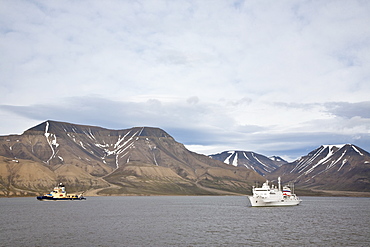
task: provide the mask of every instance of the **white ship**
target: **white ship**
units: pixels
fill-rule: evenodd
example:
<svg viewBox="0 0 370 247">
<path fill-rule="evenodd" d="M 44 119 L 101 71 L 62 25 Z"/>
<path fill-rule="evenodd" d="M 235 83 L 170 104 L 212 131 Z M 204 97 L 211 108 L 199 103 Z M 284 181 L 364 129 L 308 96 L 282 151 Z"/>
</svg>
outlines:
<svg viewBox="0 0 370 247">
<path fill-rule="evenodd" d="M 252 190 L 253 194 L 252 196 L 248 196 L 252 207 L 256 207 L 259 206 L 263 207 L 270 206 L 292 206 L 299 205 L 301 201 L 296 195 L 292 193 L 290 188 L 288 186 L 284 186 L 282 191 L 281 188 L 281 181 L 279 176 L 278 181 L 278 189 L 273 184 L 270 188 L 267 181 L 263 184 L 261 188 L 256 188 L 254 185 Z"/>
</svg>

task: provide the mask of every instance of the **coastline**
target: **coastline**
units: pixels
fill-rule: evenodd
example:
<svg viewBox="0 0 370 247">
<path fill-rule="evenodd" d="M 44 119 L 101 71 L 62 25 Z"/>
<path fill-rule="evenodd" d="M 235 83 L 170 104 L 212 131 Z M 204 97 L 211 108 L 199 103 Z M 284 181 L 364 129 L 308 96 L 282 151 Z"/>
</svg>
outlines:
<svg viewBox="0 0 370 247">
<path fill-rule="evenodd" d="M 308 190 L 300 189 L 296 189 L 296 192 L 297 196 L 309 196 L 336 197 L 370 197 L 370 192 L 347 191 L 343 191 L 325 190 L 312 189 Z"/>
<path fill-rule="evenodd" d="M 370 192 L 343 191 L 323 190 L 297 190 L 296 193 L 298 197 L 305 196 L 330 197 L 370 197 Z M 193 194 L 195 195 L 167 194 L 162 194 L 164 195 L 158 194 L 97 194 L 98 190 L 94 190 L 83 194 L 86 197 L 92 197 L 115 196 L 248 196 L 249 194 L 228 193 L 226 192 L 223 194 L 217 194 L 201 195 Z M 8 196 L 0 195 L 0 198 L 8 198 L 35 197 L 35 195 L 27 195 L 29 196 L 21 195 L 14 195 Z"/>
</svg>

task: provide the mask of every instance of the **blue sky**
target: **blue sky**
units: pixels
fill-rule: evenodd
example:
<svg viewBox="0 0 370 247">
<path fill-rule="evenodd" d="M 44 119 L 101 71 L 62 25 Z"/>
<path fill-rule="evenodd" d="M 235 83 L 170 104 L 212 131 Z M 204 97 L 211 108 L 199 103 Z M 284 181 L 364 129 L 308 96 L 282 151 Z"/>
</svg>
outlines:
<svg viewBox="0 0 370 247">
<path fill-rule="evenodd" d="M 115 129 L 124 129 L 137 126 L 149 126 L 162 128 L 192 151 L 209 155 L 231 149 L 253 151 L 266 155 L 279 155 L 289 160 L 293 160 L 324 144 L 353 143 L 370 152 L 370 1 L 223 1 L 219 0 L 179 1 L 36 1 L 0 0 L 0 135 L 18 134 L 48 119 Z"/>
</svg>

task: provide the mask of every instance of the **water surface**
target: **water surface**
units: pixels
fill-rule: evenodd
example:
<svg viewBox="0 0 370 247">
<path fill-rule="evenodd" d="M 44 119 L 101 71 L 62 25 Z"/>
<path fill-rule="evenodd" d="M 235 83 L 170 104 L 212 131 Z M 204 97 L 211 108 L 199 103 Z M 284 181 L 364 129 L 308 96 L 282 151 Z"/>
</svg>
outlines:
<svg viewBox="0 0 370 247">
<path fill-rule="evenodd" d="M 34 198 L 0 198 L 0 246 L 189 246 L 345 246 L 370 246 L 369 228 L 370 222 L 370 198 L 322 197 L 302 197 L 303 201 L 301 205 L 292 207 L 252 208 L 246 196 L 131 196 L 127 197 L 88 197 L 86 201 L 70 201 L 44 202 L 38 201 Z"/>
</svg>

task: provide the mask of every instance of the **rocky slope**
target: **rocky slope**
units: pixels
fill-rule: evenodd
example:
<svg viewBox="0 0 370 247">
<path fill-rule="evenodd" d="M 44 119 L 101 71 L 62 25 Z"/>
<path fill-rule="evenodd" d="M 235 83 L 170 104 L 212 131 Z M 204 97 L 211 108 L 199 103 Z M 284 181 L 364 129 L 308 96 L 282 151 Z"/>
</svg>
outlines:
<svg viewBox="0 0 370 247">
<path fill-rule="evenodd" d="M 291 163 L 285 164 L 271 173 L 267 175 L 267 179 L 275 179 L 280 175 L 285 182 L 292 181 L 299 187 L 320 190 L 335 190 L 369 192 L 370 190 L 370 154 L 366 151 L 354 145 L 348 144 L 343 145 L 324 145 L 295 161 Z"/>
<path fill-rule="evenodd" d="M 0 136 L 0 194 L 7 195 L 17 194 L 22 195 L 46 192 L 59 182 L 67 183 L 69 191 L 88 191 L 85 193 L 108 194 L 208 194 L 247 193 L 254 182 L 265 180 L 261 176 L 251 170 L 244 167 L 235 167 L 188 150 L 182 144 L 177 142 L 166 132 L 158 128 L 142 127 L 120 130 L 111 130 L 93 126 L 86 126 L 53 121 L 46 121 L 26 131 L 21 135 Z"/>
</svg>

